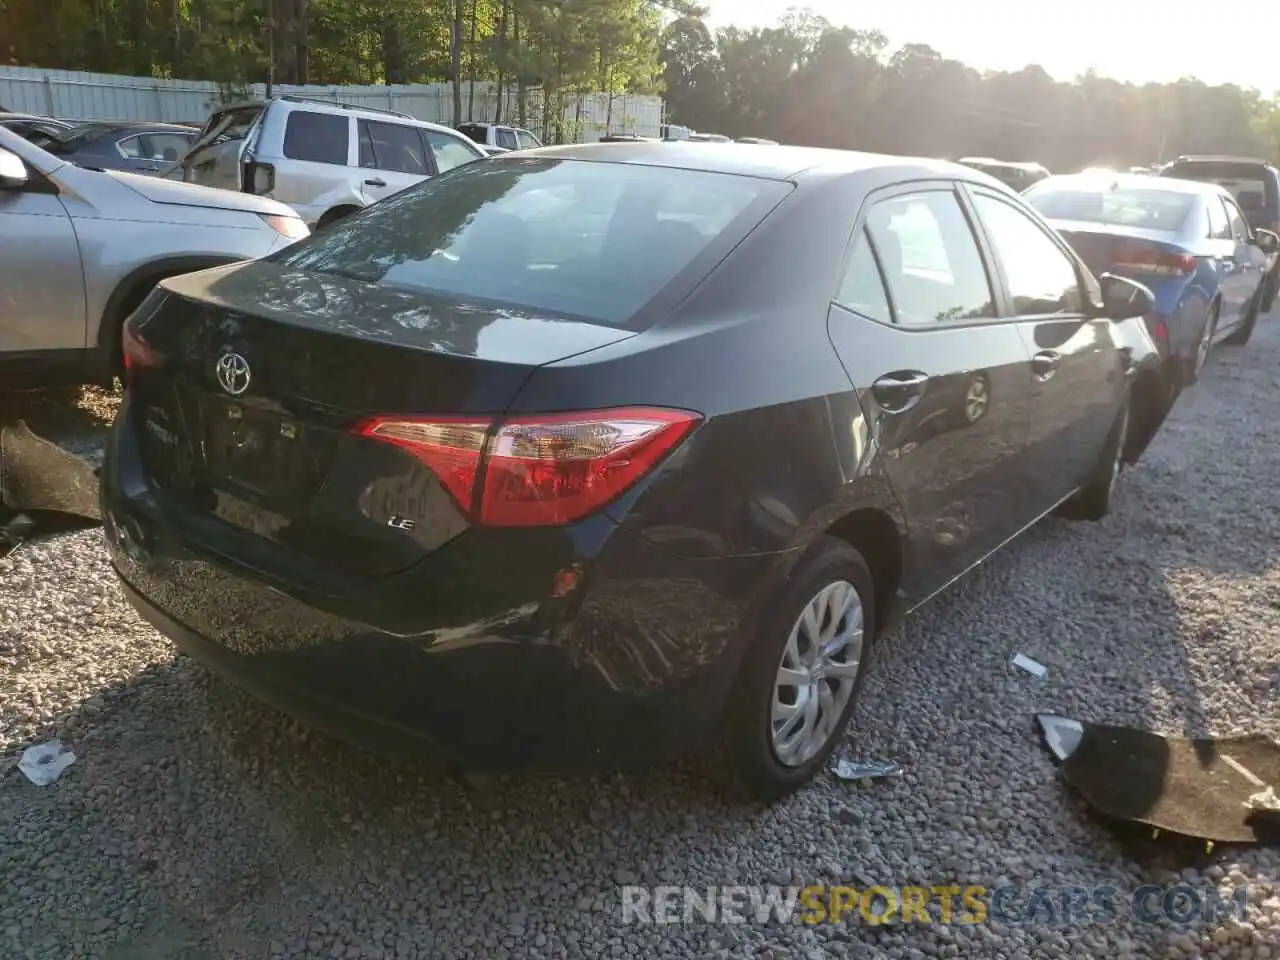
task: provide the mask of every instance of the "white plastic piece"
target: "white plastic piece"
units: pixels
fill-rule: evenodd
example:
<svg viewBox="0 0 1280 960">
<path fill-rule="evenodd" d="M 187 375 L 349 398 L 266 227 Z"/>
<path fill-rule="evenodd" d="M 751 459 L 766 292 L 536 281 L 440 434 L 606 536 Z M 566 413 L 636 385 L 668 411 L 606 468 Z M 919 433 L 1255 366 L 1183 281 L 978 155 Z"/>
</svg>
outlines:
<svg viewBox="0 0 1280 960">
<path fill-rule="evenodd" d="M 1046 745 L 1059 761 L 1064 761 L 1074 753 L 1080 744 L 1083 734 L 1083 728 L 1080 722 L 1069 718 L 1050 714 L 1038 714 L 1037 719 L 1041 727 Z"/>
<path fill-rule="evenodd" d="M 18 763 L 19 770 L 36 786 L 46 786 L 56 781 L 60 776 L 76 759 L 74 752 L 62 745 L 59 740 L 53 739 L 45 743 L 31 746 L 24 751 Z"/>
<path fill-rule="evenodd" d="M 1030 674 L 1038 679 L 1044 679 L 1047 675 L 1047 667 L 1028 657 L 1020 653 L 1013 658 L 1013 665 Z"/>
<path fill-rule="evenodd" d="M 840 780 L 851 781 L 867 779 L 876 779 L 902 775 L 904 769 L 896 761 L 863 761 L 840 759 L 834 769 L 835 774 Z"/>
</svg>

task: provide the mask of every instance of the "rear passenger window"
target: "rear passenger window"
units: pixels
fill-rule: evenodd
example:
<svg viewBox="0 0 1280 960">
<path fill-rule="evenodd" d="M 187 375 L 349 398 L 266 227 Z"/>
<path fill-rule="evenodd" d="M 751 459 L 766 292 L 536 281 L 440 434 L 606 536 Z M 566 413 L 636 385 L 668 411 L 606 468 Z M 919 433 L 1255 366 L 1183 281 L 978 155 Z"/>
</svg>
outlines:
<svg viewBox="0 0 1280 960">
<path fill-rule="evenodd" d="M 286 126 L 283 149 L 284 155 L 290 159 L 346 166 L 348 160 L 349 122 L 347 117 L 296 110 L 289 114 Z"/>
<path fill-rule="evenodd" d="M 515 133 L 509 129 L 498 129 L 496 133 L 497 146 L 503 147 L 511 150 L 515 150 L 519 148 Z"/>
<path fill-rule="evenodd" d="M 952 191 L 937 190 L 893 197 L 876 204 L 867 217 L 867 229 L 874 243 L 899 322 L 913 326 L 956 320 L 995 317 L 994 299 L 978 247 L 963 209 Z"/>
<path fill-rule="evenodd" d="M 1231 236 L 1238 244 L 1247 243 L 1250 237 L 1250 229 L 1246 219 L 1235 204 L 1224 199 L 1224 203 L 1230 223 Z"/>
<path fill-rule="evenodd" d="M 881 275 L 864 228 L 859 234 L 836 300 L 839 305 L 851 311 L 884 323 L 892 322 L 892 313 Z"/>
<path fill-rule="evenodd" d="M 398 124 L 359 120 L 360 146 L 360 166 L 426 177 L 431 172 L 426 159 L 423 141 L 419 128 Z"/>
<path fill-rule="evenodd" d="M 1210 225 L 1210 238 L 1227 240 L 1231 239 L 1231 228 L 1224 205 L 1218 197 L 1210 197 L 1206 205 L 1208 210 Z"/>
</svg>

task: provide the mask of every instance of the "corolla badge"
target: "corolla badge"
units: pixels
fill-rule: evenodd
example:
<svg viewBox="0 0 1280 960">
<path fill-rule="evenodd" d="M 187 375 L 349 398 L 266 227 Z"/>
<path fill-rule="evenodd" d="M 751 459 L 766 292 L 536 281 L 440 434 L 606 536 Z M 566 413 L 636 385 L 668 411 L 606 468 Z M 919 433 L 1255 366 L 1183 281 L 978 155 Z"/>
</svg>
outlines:
<svg viewBox="0 0 1280 960">
<path fill-rule="evenodd" d="M 229 394 L 235 396 L 243 394 L 249 387 L 251 380 L 251 369 L 246 359 L 238 353 L 228 352 L 221 356 L 215 364 L 215 375 L 221 387 Z"/>
</svg>

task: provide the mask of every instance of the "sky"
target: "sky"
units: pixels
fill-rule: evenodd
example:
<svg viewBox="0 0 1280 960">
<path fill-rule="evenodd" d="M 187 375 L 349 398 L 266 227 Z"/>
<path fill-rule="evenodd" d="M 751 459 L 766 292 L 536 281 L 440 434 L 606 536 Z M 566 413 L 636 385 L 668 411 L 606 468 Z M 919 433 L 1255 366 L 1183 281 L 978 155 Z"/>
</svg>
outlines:
<svg viewBox="0 0 1280 960">
<path fill-rule="evenodd" d="M 1190 74 L 1212 84 L 1232 83 L 1269 92 L 1280 90 L 1280 10 L 1269 0 L 1245 4 L 1199 5 L 1187 0 L 1073 0 L 1051 3 L 1041 0 L 900 0 L 807 0 L 700 0 L 711 12 L 711 25 L 771 26 L 792 6 L 804 6 L 838 26 L 879 29 L 889 38 L 891 50 L 906 43 L 923 43 L 981 70 L 1017 70 L 1029 63 L 1038 63 L 1057 79 L 1070 79 L 1092 67 L 1100 73 L 1126 82 L 1167 81 Z"/>
</svg>

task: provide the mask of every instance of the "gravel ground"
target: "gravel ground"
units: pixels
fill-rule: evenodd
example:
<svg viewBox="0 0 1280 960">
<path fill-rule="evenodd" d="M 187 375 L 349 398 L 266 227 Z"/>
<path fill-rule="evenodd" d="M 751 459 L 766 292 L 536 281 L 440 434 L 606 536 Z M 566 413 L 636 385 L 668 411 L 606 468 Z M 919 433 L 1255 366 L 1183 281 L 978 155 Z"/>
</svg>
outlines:
<svg viewBox="0 0 1280 960">
<path fill-rule="evenodd" d="M 1280 956 L 1280 854 L 1273 850 L 1220 850 L 1193 863 L 1159 845 L 1136 846 L 1090 820 L 1060 783 L 1031 725 L 1038 709 L 1177 733 L 1261 731 L 1280 738 L 1280 571 L 1275 563 L 1280 512 L 1280 317 L 1271 318 L 1247 348 L 1216 351 L 1203 383 L 1186 394 L 1141 466 L 1123 479 L 1117 514 L 1099 526 L 1047 521 L 882 645 L 855 724 L 851 750 L 904 761 L 906 776 L 874 785 L 849 785 L 827 776 L 773 811 L 726 807 L 698 765 L 568 782 L 509 779 L 480 794 L 352 751 L 309 733 L 182 659 L 126 605 L 113 581 L 97 531 L 26 547 L 0 564 L 0 951 L 5 958 L 532 957 L 840 957 Z M 996 883 L 1008 880 L 1134 888 L 1179 880 L 1252 885 L 1248 922 L 1189 929 L 1129 922 L 1084 926 L 825 926 L 623 926 L 618 884 Z M 80 757 L 55 786 L 37 789 L 12 768 L 21 748 L 55 733 Z M 90 392 L 58 424 L 33 407 L 31 425 L 90 446 L 111 401 Z M 1049 664 L 1043 684 L 1008 667 L 1016 650 Z"/>
</svg>

